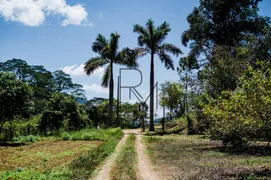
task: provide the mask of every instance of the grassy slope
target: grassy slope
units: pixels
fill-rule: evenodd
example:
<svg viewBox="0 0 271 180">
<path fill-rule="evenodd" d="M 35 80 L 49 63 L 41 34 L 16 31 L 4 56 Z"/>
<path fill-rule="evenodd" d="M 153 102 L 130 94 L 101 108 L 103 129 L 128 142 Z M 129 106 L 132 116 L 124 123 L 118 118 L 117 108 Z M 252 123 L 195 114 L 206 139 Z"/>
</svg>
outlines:
<svg viewBox="0 0 271 180">
<path fill-rule="evenodd" d="M 259 149 L 258 153 L 255 154 L 256 151 L 249 151 L 249 149 L 254 147 L 247 148 L 246 152 L 233 153 L 234 151 L 227 150 L 217 142 L 212 142 L 208 140 L 203 140 L 196 136 L 166 136 L 162 137 L 145 137 L 144 139 L 147 145 L 148 151 L 152 161 L 163 175 L 165 179 L 271 179 L 271 150 L 269 149 L 262 154 L 263 149 Z"/>
<path fill-rule="evenodd" d="M 112 179 L 115 180 L 134 180 L 136 179 L 135 164 L 136 159 L 135 146 L 134 148 L 135 142 L 135 135 L 129 135 L 129 136 L 126 142 L 123 146 L 120 151 L 120 153 L 115 164 L 112 169 L 111 174 Z"/>
</svg>

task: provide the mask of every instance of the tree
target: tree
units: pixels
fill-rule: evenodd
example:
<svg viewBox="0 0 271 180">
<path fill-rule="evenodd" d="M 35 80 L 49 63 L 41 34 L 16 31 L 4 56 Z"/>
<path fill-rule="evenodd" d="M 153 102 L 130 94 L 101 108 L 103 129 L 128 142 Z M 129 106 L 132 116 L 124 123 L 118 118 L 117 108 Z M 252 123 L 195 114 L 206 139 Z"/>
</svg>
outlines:
<svg viewBox="0 0 271 180">
<path fill-rule="evenodd" d="M 16 79 L 15 75 L 13 75 L 9 73 L 3 72 L 5 73 L 0 73 L 0 135 L 3 126 L 7 120 L 10 124 L 11 127 L 12 125 L 12 120 L 17 116 L 23 116 L 27 114 L 27 113 L 31 111 L 31 90 L 30 86 L 24 83 L 17 79 Z M 10 131 L 10 139 L 12 139 L 12 131 Z"/>
<path fill-rule="evenodd" d="M 178 83 L 174 82 L 166 81 L 159 86 L 161 86 L 160 101 L 160 105 L 163 107 L 167 107 L 170 111 L 170 115 L 172 119 L 172 116 L 177 114 L 179 110 L 180 111 L 182 115 L 184 112 L 183 102 L 184 98 L 183 98 L 184 93 L 182 85 Z"/>
<path fill-rule="evenodd" d="M 87 115 L 88 115 L 89 119 L 93 121 L 95 127 L 97 127 L 105 122 L 107 117 L 106 113 L 103 113 L 104 105 L 103 107 L 104 102 L 107 102 L 108 100 L 109 99 L 101 98 L 96 98 L 96 97 L 94 98 L 89 100 L 85 103 L 85 107 Z"/>
<path fill-rule="evenodd" d="M 174 69 L 174 64 L 172 59 L 168 53 L 170 53 L 176 56 L 177 56 L 182 53 L 180 49 L 177 47 L 173 45 L 168 43 L 164 43 L 164 41 L 171 30 L 168 23 L 166 22 L 162 23 L 160 26 L 156 27 L 155 28 L 154 23 L 150 18 L 147 22 L 145 27 L 142 26 L 137 24 L 134 27 L 133 31 L 139 34 L 138 39 L 138 45 L 141 47 L 137 49 L 140 55 L 141 56 L 146 55 L 148 52 L 151 56 L 150 77 L 150 126 L 149 130 L 154 132 L 154 119 L 153 115 L 154 111 L 154 61 L 154 55 L 156 54 L 160 57 L 161 62 L 165 64 L 166 69 Z"/>
<path fill-rule="evenodd" d="M 81 127 L 86 127 L 87 124 L 89 124 L 88 119 L 85 115 L 86 113 L 81 105 L 78 104 L 72 96 L 62 93 L 53 93 L 48 103 L 44 108 L 45 109 L 42 115 L 39 126 L 40 131 L 41 131 L 45 134 L 47 134 L 48 129 L 51 133 L 54 132 L 58 132 L 61 127 L 63 127 L 67 129 L 68 130 L 77 130 L 83 128 Z"/>
<path fill-rule="evenodd" d="M 212 53 L 211 48 L 215 45 L 220 45 L 227 46 L 231 47 L 242 42 L 245 36 L 249 36 L 252 34 L 257 35 L 255 34 L 261 35 L 268 25 L 269 21 L 269 18 L 258 15 L 258 3 L 262 0 L 234 0 L 236 1 L 226 0 L 223 1 L 219 0 L 200 0 L 200 6 L 194 8 L 193 12 L 188 15 L 187 20 L 190 26 L 182 35 L 182 42 L 186 47 L 188 42 L 191 42 L 191 50 L 189 54 L 189 58 L 195 58 L 199 57 L 200 53 L 204 52 L 207 56 Z"/>
<path fill-rule="evenodd" d="M 54 90 L 53 76 L 51 72 L 47 70 L 42 66 L 35 66 L 37 65 L 32 66 L 27 64 L 24 60 L 18 59 L 13 59 L 2 63 L 0 63 L 0 71 L 14 73 L 18 79 L 27 84 L 31 86 L 32 90 L 32 99 L 35 103 L 35 114 L 41 113 L 46 102 L 50 97 Z"/>
<path fill-rule="evenodd" d="M 82 99 L 86 99 L 85 95 L 85 91 L 82 89 L 83 87 L 82 85 L 73 83 L 71 78 L 70 75 L 67 74 L 61 70 L 57 70 L 52 73 L 54 77 L 53 81 L 54 83 L 54 88 L 55 92 L 60 93 L 65 93 L 69 94 L 73 96 L 77 99 L 77 98 Z"/>
<path fill-rule="evenodd" d="M 91 75 L 94 71 L 103 66 L 107 64 L 110 64 L 106 67 L 102 80 L 102 86 L 104 87 L 108 87 L 109 85 L 109 118 L 108 116 L 109 122 L 108 122 L 112 127 L 113 123 L 113 102 L 114 96 L 113 63 L 130 67 L 137 67 L 136 59 L 137 55 L 135 51 L 128 48 L 124 48 L 123 50 L 119 51 L 118 52 L 119 45 L 119 41 L 120 35 L 116 33 L 111 33 L 110 38 L 108 41 L 103 35 L 99 34 L 96 39 L 92 46 L 92 49 L 94 52 L 99 54 L 99 56 L 91 58 L 85 63 L 84 69 L 87 75 Z"/>
<path fill-rule="evenodd" d="M 270 112 L 271 104 L 271 72 L 270 63 L 257 63 L 258 67 L 256 70 L 251 65 L 239 80 L 238 86 L 234 92 L 225 90 L 219 98 L 211 103 L 204 105 L 204 113 L 211 121 L 211 127 L 209 131 L 212 138 L 221 140 L 225 143 L 240 146 L 244 141 L 251 140 L 263 139 L 271 141 L 271 110 Z"/>
<path fill-rule="evenodd" d="M 215 98 L 224 90 L 234 90 L 236 87 L 238 78 L 242 73 L 242 71 L 232 76 L 230 73 L 236 71 L 232 68 L 235 67 L 241 66 L 246 63 L 255 64 L 257 59 L 268 55 L 268 49 L 265 45 L 268 43 L 259 43 L 255 47 L 255 42 L 259 40 L 269 41 L 267 37 L 270 31 L 270 18 L 261 16 L 258 13 L 258 3 L 262 0 L 237 0 L 233 1 L 229 0 L 200 0 L 200 6 L 194 8 L 193 12 L 188 15 L 187 20 L 189 24 L 189 29 L 183 32 L 182 37 L 182 42 L 185 46 L 190 45 L 191 49 L 187 57 L 188 62 L 193 64 L 195 61 L 198 65 L 197 68 L 200 68 L 199 73 L 199 78 L 206 88 L 206 89 L 210 89 L 211 96 Z M 251 49 L 250 57 L 237 58 L 238 52 L 241 48 Z M 235 62 L 228 62 L 227 59 L 239 59 Z M 228 56 L 219 55 L 221 51 Z M 257 49 L 262 49 L 259 51 L 254 51 Z M 231 63 L 230 66 L 226 64 Z M 212 80 L 209 81 L 210 76 Z M 227 66 L 221 66 L 222 64 Z"/>
</svg>

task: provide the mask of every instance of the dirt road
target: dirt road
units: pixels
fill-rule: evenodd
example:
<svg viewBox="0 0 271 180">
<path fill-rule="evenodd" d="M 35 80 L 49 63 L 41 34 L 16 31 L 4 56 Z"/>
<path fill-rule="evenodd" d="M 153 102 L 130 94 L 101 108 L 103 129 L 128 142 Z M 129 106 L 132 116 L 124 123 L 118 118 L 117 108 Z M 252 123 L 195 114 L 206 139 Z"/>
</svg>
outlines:
<svg viewBox="0 0 271 180">
<path fill-rule="evenodd" d="M 138 180 L 159 180 L 159 178 L 153 169 L 152 165 L 147 154 L 146 153 L 146 148 L 144 144 L 142 142 L 142 135 L 140 134 L 140 130 L 123 130 L 124 134 L 123 138 L 118 144 L 115 151 L 111 156 L 107 158 L 104 164 L 96 177 L 94 177 L 94 180 L 110 180 L 110 174 L 112 166 L 113 166 L 116 159 L 122 146 L 125 142 L 129 134 L 135 134 L 136 136 L 135 148 L 137 155 L 137 163 L 136 167 L 137 173 L 136 175 Z"/>
</svg>

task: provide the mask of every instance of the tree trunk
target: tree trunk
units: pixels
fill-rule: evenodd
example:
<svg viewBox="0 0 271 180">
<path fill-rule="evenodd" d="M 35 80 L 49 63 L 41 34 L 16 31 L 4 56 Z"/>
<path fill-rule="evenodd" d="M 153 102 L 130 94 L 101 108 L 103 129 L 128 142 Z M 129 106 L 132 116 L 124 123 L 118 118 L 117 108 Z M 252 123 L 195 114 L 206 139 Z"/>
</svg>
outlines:
<svg viewBox="0 0 271 180">
<path fill-rule="evenodd" d="M 113 124 L 113 105 L 114 87 L 113 72 L 113 63 L 112 61 L 110 65 L 111 67 L 111 74 L 110 78 L 109 91 L 109 116 L 108 120 L 109 126 L 111 126 L 112 128 Z"/>
<path fill-rule="evenodd" d="M 154 95 L 153 91 L 154 85 L 154 54 L 152 51 L 151 56 L 151 64 L 150 79 L 150 122 L 149 131 L 155 131 L 154 126 Z"/>
<path fill-rule="evenodd" d="M 162 131 L 164 134 L 165 124 L 165 107 L 163 107 L 163 112 L 162 125 Z"/>
</svg>

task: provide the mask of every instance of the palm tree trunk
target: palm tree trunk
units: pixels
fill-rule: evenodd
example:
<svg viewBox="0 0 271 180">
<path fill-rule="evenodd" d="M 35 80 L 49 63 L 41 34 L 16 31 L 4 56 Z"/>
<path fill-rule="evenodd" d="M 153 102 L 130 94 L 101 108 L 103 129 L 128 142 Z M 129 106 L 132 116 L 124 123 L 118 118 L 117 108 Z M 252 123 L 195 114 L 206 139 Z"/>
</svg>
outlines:
<svg viewBox="0 0 271 180">
<path fill-rule="evenodd" d="M 152 51 L 151 56 L 151 64 L 150 79 L 150 124 L 149 131 L 153 131 L 155 130 L 154 127 L 154 92 L 153 94 L 154 90 L 153 92 L 154 84 L 154 54 Z"/>
<path fill-rule="evenodd" d="M 113 64 L 112 61 L 110 65 L 111 67 L 111 74 L 110 78 L 109 91 L 109 119 L 108 117 L 109 125 L 112 126 L 113 124 L 113 105 L 114 87 L 113 72 Z"/>
</svg>

